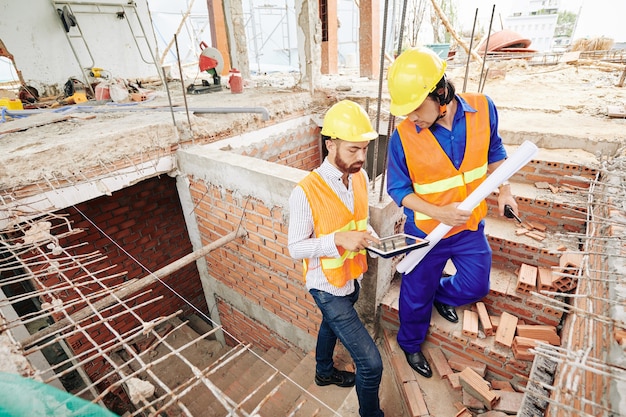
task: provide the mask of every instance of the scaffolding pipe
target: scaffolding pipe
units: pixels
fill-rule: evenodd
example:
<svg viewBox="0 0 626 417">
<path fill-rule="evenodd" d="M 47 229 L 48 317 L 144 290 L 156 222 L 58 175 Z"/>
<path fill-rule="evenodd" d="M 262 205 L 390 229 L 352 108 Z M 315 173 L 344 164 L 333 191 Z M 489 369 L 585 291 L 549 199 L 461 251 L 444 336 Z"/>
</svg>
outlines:
<svg viewBox="0 0 626 417">
<path fill-rule="evenodd" d="M 91 306 L 87 306 L 68 317 L 60 320 L 50 326 L 40 330 L 21 342 L 22 349 L 26 349 L 34 344 L 39 340 L 59 331 L 68 325 L 72 322 L 78 322 L 92 315 L 96 312 L 104 309 L 114 304 L 118 300 L 126 297 L 136 292 L 160 279 L 169 275 L 196 260 L 207 255 L 212 251 L 228 243 L 237 238 L 245 236 L 247 232 L 243 228 L 238 230 L 220 238 L 213 242 L 171 263 L 153 273 L 117 290 L 110 295 L 96 302 Z"/>
</svg>

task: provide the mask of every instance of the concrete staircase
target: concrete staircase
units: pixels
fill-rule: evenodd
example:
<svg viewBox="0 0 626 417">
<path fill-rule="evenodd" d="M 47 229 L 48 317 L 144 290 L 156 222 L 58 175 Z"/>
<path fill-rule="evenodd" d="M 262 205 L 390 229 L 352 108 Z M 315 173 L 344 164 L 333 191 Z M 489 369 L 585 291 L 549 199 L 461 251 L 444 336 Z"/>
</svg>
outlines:
<svg viewBox="0 0 626 417">
<path fill-rule="evenodd" d="M 180 320 L 173 319 L 170 326 L 178 328 L 165 339 L 171 347 L 178 349 L 187 344 L 182 352 L 188 364 L 176 356 L 160 361 L 170 351 L 160 345 L 153 348 L 149 356 L 152 362 L 148 368 L 167 386 L 169 391 L 182 395 L 178 404 L 163 407 L 163 415 L 181 415 L 181 409 L 186 409 L 191 415 L 206 417 L 224 417 L 232 408 L 256 416 L 290 416 L 295 417 L 358 416 L 350 411 L 356 405 L 354 388 L 340 388 L 335 386 L 319 387 L 314 383 L 315 365 L 314 353 L 307 354 L 295 348 L 282 352 L 273 348 L 266 352 L 254 347 L 239 345 L 231 348 L 211 339 L 203 339 L 189 326 L 181 326 Z M 350 358 L 340 345 L 336 352 L 335 362 L 344 369 Z M 185 395 L 183 390 L 199 380 L 191 369 L 190 364 L 203 372 L 207 384 L 195 384 Z M 164 394 L 164 387 L 156 386 L 157 392 L 161 390 L 160 395 Z M 144 374 L 141 378 L 151 381 L 155 380 Z M 137 369 L 137 365 L 131 361 L 130 368 Z"/>
<path fill-rule="evenodd" d="M 496 191 L 488 198 L 489 214 L 486 220 L 486 232 L 493 254 L 490 292 L 483 300 L 490 316 L 497 317 L 506 312 L 515 315 L 524 323 L 556 326 L 560 334 L 564 313 L 558 306 L 558 302 L 568 302 L 565 297 L 557 295 L 537 295 L 518 290 L 518 272 L 522 264 L 545 268 L 559 273 L 561 256 L 581 251 L 581 242 L 586 230 L 586 191 L 596 175 L 593 156 L 583 151 L 553 150 L 541 149 L 534 159 L 511 179 L 512 189 L 519 207 L 521 221 L 545 227 L 545 238 L 540 240 L 515 232 L 522 227 L 514 220 L 498 217 Z M 458 306 L 459 322 L 455 324 L 447 322 L 435 312 L 432 317 L 430 331 L 423 350 L 440 348 L 448 360 L 453 357 L 479 361 L 487 365 L 487 380 L 509 381 L 520 391 L 527 383 L 534 361 L 516 358 L 512 349 L 496 344 L 493 336 L 471 337 L 463 334 L 463 312 L 470 309 L 476 311 L 475 305 Z M 385 337 L 394 337 L 398 327 L 398 310 L 399 282 L 395 282 L 383 301 L 381 319 L 381 325 L 386 330 Z M 458 385 L 448 383 L 440 398 L 450 403 L 457 401 L 467 406 L 476 407 L 476 402 L 463 393 Z M 418 377 L 418 393 L 428 393 L 430 384 L 440 387 L 441 379 L 434 369 L 435 375 L 429 380 Z M 427 408 L 431 415 L 440 405 L 436 398 L 425 398 Z M 404 400 L 411 406 L 415 392 L 403 392 Z M 450 263 L 446 269 L 450 274 L 455 271 Z M 404 391 L 409 385 L 405 377 Z M 394 371 L 403 373 L 396 365 Z M 551 186 L 545 189 L 543 183 Z"/>
</svg>

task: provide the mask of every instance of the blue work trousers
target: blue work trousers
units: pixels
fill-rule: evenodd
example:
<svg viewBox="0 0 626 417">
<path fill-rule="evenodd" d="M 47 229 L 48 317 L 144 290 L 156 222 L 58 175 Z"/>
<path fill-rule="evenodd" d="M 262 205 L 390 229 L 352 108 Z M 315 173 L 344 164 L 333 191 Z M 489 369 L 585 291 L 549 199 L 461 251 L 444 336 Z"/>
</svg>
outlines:
<svg viewBox="0 0 626 417">
<path fill-rule="evenodd" d="M 335 296 L 327 292 L 311 289 L 310 292 L 321 312 L 323 317 L 318 334 L 316 349 L 316 373 L 321 376 L 329 376 L 333 368 L 333 354 L 338 338 L 351 355 L 356 367 L 356 392 L 359 403 L 359 416 L 364 417 L 385 417 L 380 407 L 379 396 L 379 388 L 382 377 L 383 365 L 379 350 L 358 316 L 354 306 L 358 298 L 360 290 L 359 284 L 355 281 L 355 291 L 347 296 Z"/>
<path fill-rule="evenodd" d="M 477 231 L 463 231 L 438 242 L 411 272 L 403 274 L 399 298 L 399 314 L 400 324 L 397 340 L 400 347 L 409 354 L 421 351 L 421 345 L 427 337 L 434 301 L 453 306 L 460 306 L 478 301 L 488 294 L 489 288 L 492 252 L 484 233 L 484 222 L 480 222 Z M 444 268 L 448 260 L 452 260 L 457 272 L 450 277 L 442 277 Z"/>
</svg>

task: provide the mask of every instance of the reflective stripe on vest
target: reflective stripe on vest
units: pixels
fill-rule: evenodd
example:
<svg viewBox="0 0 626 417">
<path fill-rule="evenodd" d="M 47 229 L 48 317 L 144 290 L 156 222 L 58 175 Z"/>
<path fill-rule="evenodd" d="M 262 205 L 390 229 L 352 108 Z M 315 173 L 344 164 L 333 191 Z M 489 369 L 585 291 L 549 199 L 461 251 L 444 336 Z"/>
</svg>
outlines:
<svg viewBox="0 0 626 417">
<path fill-rule="evenodd" d="M 368 223 L 367 219 L 369 206 L 367 186 L 364 174 L 360 172 L 352 175 L 352 185 L 354 196 L 354 213 L 350 212 L 337 195 L 317 172 L 313 171 L 299 183 L 305 193 L 310 205 L 313 217 L 315 236 L 320 237 L 338 232 L 349 231 L 366 231 Z M 338 258 L 324 257 L 320 258 L 321 267 L 329 283 L 337 287 L 343 287 L 349 280 L 357 278 L 367 270 L 366 250 L 355 252 L 338 247 L 340 256 Z M 304 259 L 304 276 L 308 270 L 308 260 Z"/>
<path fill-rule="evenodd" d="M 489 145 L 490 141 L 490 126 L 488 102 L 484 95 L 469 93 L 460 94 L 476 112 L 466 112 L 466 145 L 464 158 L 458 171 L 454 166 L 429 129 L 423 129 L 418 133 L 414 124 L 406 119 L 397 126 L 406 158 L 409 172 L 415 193 L 426 202 L 440 206 L 462 201 L 483 182 L 487 175 Z M 487 214 L 487 203 L 483 200 L 474 209 L 466 225 L 453 227 L 444 237 L 450 236 L 464 230 L 476 230 L 479 222 Z M 414 212 L 415 223 L 418 228 L 428 234 L 440 223 L 422 212 Z"/>
</svg>

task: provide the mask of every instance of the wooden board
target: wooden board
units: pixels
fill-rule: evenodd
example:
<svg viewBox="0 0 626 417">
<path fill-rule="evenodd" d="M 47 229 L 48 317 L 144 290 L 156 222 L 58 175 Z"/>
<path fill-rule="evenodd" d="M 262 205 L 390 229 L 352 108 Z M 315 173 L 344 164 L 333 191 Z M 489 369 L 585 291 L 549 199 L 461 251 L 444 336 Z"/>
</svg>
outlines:
<svg viewBox="0 0 626 417">
<path fill-rule="evenodd" d="M 39 113 L 23 118 L 13 120 L 8 122 L 0 123 L 0 134 L 12 133 L 29 129 L 35 127 L 70 119 L 71 115 L 67 114 L 51 113 Z"/>
</svg>

